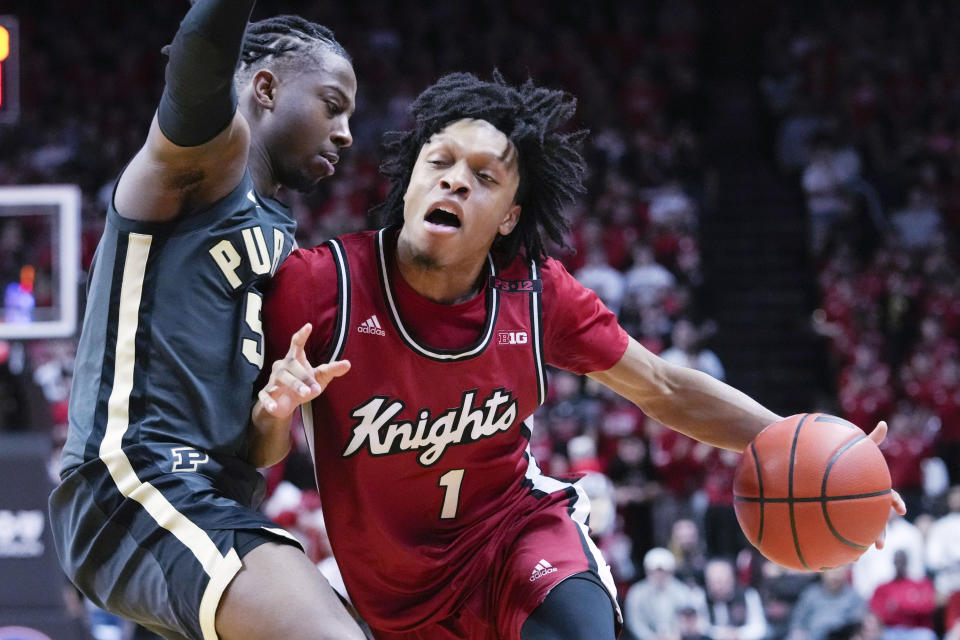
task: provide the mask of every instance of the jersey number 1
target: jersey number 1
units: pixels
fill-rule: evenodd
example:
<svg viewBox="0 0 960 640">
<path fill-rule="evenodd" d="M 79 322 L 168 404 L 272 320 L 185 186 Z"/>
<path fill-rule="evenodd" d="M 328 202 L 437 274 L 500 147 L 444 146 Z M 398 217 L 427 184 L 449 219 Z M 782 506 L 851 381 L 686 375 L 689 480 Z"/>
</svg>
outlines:
<svg viewBox="0 0 960 640">
<path fill-rule="evenodd" d="M 446 488 L 444 496 L 440 519 L 452 519 L 456 517 L 458 508 L 460 489 L 465 469 L 453 469 L 443 474 L 439 480 L 438 485 Z"/>
</svg>

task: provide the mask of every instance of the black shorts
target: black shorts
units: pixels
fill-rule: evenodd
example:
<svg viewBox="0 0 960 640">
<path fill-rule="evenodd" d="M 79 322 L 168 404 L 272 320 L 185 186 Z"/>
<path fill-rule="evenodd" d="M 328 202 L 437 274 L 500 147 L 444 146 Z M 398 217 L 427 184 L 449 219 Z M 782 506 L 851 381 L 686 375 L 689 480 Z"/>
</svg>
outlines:
<svg viewBox="0 0 960 640">
<path fill-rule="evenodd" d="M 51 495 L 49 503 L 52 529 L 60 562 L 66 574 L 84 595 L 101 608 L 131 620 L 171 640 L 216 640 L 215 614 L 223 592 L 240 569 L 244 555 L 264 542 L 281 542 L 299 546 L 294 537 L 250 506 L 264 482 L 257 471 L 239 463 L 217 461 L 213 457 L 179 445 L 149 444 L 125 449 L 118 459 L 94 459 L 70 471 Z"/>
</svg>

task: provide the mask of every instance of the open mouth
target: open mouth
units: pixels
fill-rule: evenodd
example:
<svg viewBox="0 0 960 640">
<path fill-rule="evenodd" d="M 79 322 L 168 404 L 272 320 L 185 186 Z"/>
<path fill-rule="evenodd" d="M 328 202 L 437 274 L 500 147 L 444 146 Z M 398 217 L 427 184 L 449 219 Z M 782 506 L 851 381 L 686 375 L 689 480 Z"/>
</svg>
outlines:
<svg viewBox="0 0 960 640">
<path fill-rule="evenodd" d="M 436 208 L 429 212 L 425 219 L 428 222 L 436 225 L 457 228 L 461 228 L 461 223 L 459 219 L 454 213 L 438 208 Z"/>
</svg>

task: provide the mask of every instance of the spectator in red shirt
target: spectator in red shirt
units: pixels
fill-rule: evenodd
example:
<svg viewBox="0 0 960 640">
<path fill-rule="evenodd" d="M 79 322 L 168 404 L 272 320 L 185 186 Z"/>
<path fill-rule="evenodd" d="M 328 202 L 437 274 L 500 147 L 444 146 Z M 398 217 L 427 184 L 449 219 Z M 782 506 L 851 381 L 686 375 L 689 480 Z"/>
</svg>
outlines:
<svg viewBox="0 0 960 640">
<path fill-rule="evenodd" d="M 936 640 L 937 636 L 933 631 L 936 600 L 933 583 L 926 577 L 916 580 L 907 577 L 907 553 L 902 550 L 897 550 L 894 555 L 895 576 L 893 580 L 877 587 L 869 603 L 871 609 L 887 627 L 883 636 L 884 640 Z"/>
</svg>

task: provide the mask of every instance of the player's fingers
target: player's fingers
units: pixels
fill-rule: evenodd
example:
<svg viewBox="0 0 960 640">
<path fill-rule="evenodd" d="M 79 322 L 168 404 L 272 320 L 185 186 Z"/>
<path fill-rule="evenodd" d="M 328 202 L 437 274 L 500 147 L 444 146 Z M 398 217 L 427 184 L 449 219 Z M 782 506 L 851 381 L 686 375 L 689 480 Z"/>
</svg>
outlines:
<svg viewBox="0 0 960 640">
<path fill-rule="evenodd" d="M 315 381 L 313 367 L 306 361 L 305 357 L 295 358 L 287 357 L 282 360 L 275 362 L 273 371 L 271 375 L 273 379 L 279 380 L 284 372 L 291 374 L 303 384 L 311 388 L 315 394 L 319 394 L 323 390 Z"/>
<path fill-rule="evenodd" d="M 306 400 L 320 393 L 323 389 L 312 378 L 309 374 L 305 373 L 299 376 L 296 375 L 287 368 L 275 373 L 273 377 L 273 382 L 279 387 L 278 392 L 282 392 L 287 391 L 289 394 L 297 396 L 300 401 Z"/>
<path fill-rule="evenodd" d="M 880 445 L 885 438 L 888 430 L 887 424 L 885 421 L 881 420 L 877 425 L 873 431 L 868 436 L 875 444 Z"/>
<path fill-rule="evenodd" d="M 875 540 L 875 545 L 878 550 L 884 548 L 885 542 L 886 532 L 885 528 L 880 534 L 876 541 Z"/>
<path fill-rule="evenodd" d="M 311 333 L 312 329 L 311 323 L 306 323 L 296 332 L 291 336 L 290 349 L 288 350 L 287 357 L 292 358 L 297 358 L 299 354 L 303 353 L 305 344 Z"/>
<path fill-rule="evenodd" d="M 314 368 L 314 375 L 317 381 L 324 387 L 333 379 L 341 376 L 347 373 L 351 367 L 351 363 L 347 360 L 340 360 L 320 365 Z"/>
<path fill-rule="evenodd" d="M 892 500 L 893 502 L 892 507 L 898 514 L 902 516 L 906 514 L 906 506 L 904 501 L 900 495 L 896 490 L 892 490 Z"/>
<path fill-rule="evenodd" d="M 278 408 L 278 403 L 273 399 L 265 387 L 258 394 L 258 398 L 265 411 L 272 415 L 276 415 Z"/>
</svg>

